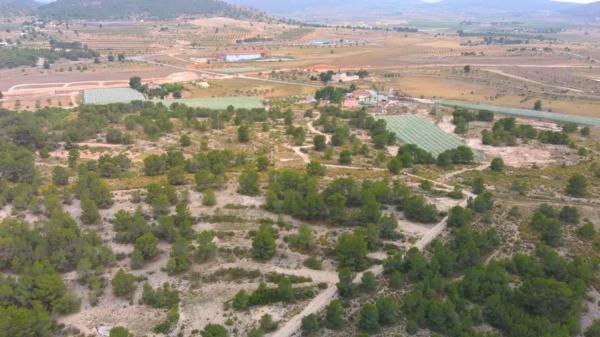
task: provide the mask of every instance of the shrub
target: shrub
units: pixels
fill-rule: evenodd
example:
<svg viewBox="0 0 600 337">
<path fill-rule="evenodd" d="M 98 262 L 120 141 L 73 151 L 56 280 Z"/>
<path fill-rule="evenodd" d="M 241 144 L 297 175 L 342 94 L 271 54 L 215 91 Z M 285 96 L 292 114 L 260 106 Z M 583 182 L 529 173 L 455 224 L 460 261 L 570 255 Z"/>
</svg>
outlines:
<svg viewBox="0 0 600 337">
<path fill-rule="evenodd" d="M 144 174 L 147 176 L 157 176 L 165 173 L 166 167 L 166 161 L 164 155 L 148 155 L 144 160 Z"/>
<path fill-rule="evenodd" d="M 580 174 L 575 174 L 568 180 L 568 184 L 566 190 L 567 194 L 574 197 L 584 197 L 587 193 L 587 187 L 588 183 L 586 177 Z"/>
<path fill-rule="evenodd" d="M 447 224 L 450 227 L 461 227 L 470 224 L 472 219 L 472 212 L 468 209 L 466 209 L 460 206 L 456 206 L 451 209 L 448 217 Z"/>
<path fill-rule="evenodd" d="M 383 325 L 389 325 L 395 323 L 398 317 L 398 313 L 399 307 L 397 303 L 393 299 L 389 297 L 384 297 L 376 300 L 376 305 L 379 316 L 379 323 Z"/>
<path fill-rule="evenodd" d="M 313 143 L 315 151 L 324 151 L 326 147 L 326 137 L 323 135 L 316 135 L 313 139 Z"/>
<path fill-rule="evenodd" d="M 302 320 L 301 327 L 303 336 L 312 336 L 317 332 L 319 328 L 319 324 L 317 318 L 314 314 L 309 314 L 311 315 L 305 316 Z"/>
<path fill-rule="evenodd" d="M 582 239 L 587 240 L 591 240 L 595 237 L 596 233 L 596 231 L 592 223 L 588 221 L 588 222 L 584 223 L 577 231 L 577 235 Z"/>
<path fill-rule="evenodd" d="M 134 247 L 135 250 L 139 251 L 144 260 L 146 260 L 154 257 L 159 254 L 158 244 L 158 240 L 151 232 L 147 232 L 135 240 Z"/>
<path fill-rule="evenodd" d="M 64 186 L 68 184 L 69 176 L 68 171 L 64 168 L 60 166 L 56 166 L 53 168 L 52 175 L 52 180 L 55 185 L 60 186 Z"/>
<path fill-rule="evenodd" d="M 244 125 L 243 125 L 239 127 L 237 131 L 238 135 L 238 141 L 241 143 L 246 143 L 250 141 L 250 132 L 248 126 Z"/>
<path fill-rule="evenodd" d="M 377 307 L 373 304 L 367 303 L 369 304 L 364 304 L 361 308 L 359 316 L 359 321 L 358 325 L 361 330 L 366 332 L 373 333 L 379 330 L 379 315 Z"/>
<path fill-rule="evenodd" d="M 243 310 L 247 309 L 248 305 L 249 297 L 247 293 L 244 289 L 240 289 L 236 294 L 232 300 L 232 305 L 234 309 L 239 310 Z"/>
<path fill-rule="evenodd" d="M 268 314 L 266 314 L 261 317 L 260 322 L 260 327 L 263 331 L 267 332 L 271 332 L 276 330 L 278 326 L 277 322 L 273 320 L 272 316 Z"/>
<path fill-rule="evenodd" d="M 579 223 L 580 217 L 580 216 L 579 212 L 577 208 L 572 206 L 565 206 L 563 207 L 562 207 L 558 215 L 559 220 L 564 223 L 569 224 L 575 224 Z"/>
<path fill-rule="evenodd" d="M 347 150 L 342 150 L 339 156 L 339 160 L 338 161 L 340 165 L 350 165 L 352 162 L 352 154 L 351 152 Z"/>
<path fill-rule="evenodd" d="M 151 287 L 148 283 L 144 283 L 142 297 L 141 301 L 145 304 L 155 308 L 161 308 L 165 309 L 177 307 L 180 300 L 178 290 L 171 287 L 168 283 L 164 283 L 162 287 L 157 288 L 156 290 Z"/>
<path fill-rule="evenodd" d="M 501 172 L 504 170 L 505 166 L 504 162 L 502 158 L 494 158 L 491 163 L 490 165 L 490 169 L 493 171 L 497 172 Z"/>
<path fill-rule="evenodd" d="M 307 170 L 307 174 L 311 176 L 324 176 L 326 173 L 326 169 L 324 165 L 317 161 L 311 161 L 311 162 L 307 164 L 306 168 Z"/>
<path fill-rule="evenodd" d="M 326 307 L 325 322 L 327 327 L 331 329 L 338 329 L 342 327 L 344 323 L 342 315 L 343 315 L 343 309 L 341 304 L 339 300 L 334 300 Z"/>
<path fill-rule="evenodd" d="M 126 328 L 119 326 L 112 328 L 109 333 L 109 337 L 132 337 L 132 336 L 129 331 Z"/>
<path fill-rule="evenodd" d="M 183 185 L 186 183 L 185 176 L 185 171 L 183 167 L 181 166 L 176 166 L 172 168 L 167 172 L 167 176 L 169 184 L 174 185 Z"/>
<path fill-rule="evenodd" d="M 369 292 L 375 291 L 377 287 L 377 281 L 374 274 L 372 272 L 366 271 L 368 272 L 363 273 L 361 280 L 361 286 L 364 291 Z"/>
<path fill-rule="evenodd" d="M 215 194 L 213 190 L 209 188 L 208 188 L 203 191 L 203 193 L 202 202 L 204 206 L 213 206 L 217 203 Z"/>
<path fill-rule="evenodd" d="M 258 231 L 255 236 L 252 244 L 253 248 L 252 254 L 254 258 L 261 260 L 269 260 L 275 255 L 276 251 L 276 244 L 272 229 L 270 225 L 263 224 Z"/>
<path fill-rule="evenodd" d="M 258 195 L 260 191 L 260 179 L 259 175 L 256 170 L 252 168 L 253 169 L 248 169 L 244 170 L 240 176 L 239 181 L 239 186 L 238 193 L 251 196 Z"/>
<path fill-rule="evenodd" d="M 136 288 L 136 279 L 134 275 L 126 273 L 123 270 L 119 270 L 114 276 L 111 282 L 112 288 L 113 293 L 117 296 L 122 297 L 131 298 Z"/>
</svg>

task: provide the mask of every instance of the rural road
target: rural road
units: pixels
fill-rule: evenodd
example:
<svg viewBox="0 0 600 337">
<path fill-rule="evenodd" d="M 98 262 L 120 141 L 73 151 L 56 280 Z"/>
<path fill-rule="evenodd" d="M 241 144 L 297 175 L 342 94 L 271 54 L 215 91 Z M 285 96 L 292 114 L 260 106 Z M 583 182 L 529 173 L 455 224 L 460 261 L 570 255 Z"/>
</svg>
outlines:
<svg viewBox="0 0 600 337">
<path fill-rule="evenodd" d="M 323 86 L 319 84 L 316 84 L 278 80 L 257 77 L 245 75 L 237 75 L 225 74 L 217 72 L 206 70 L 199 69 L 195 69 L 191 67 L 181 66 L 160 62 L 149 60 L 144 56 L 134 56 L 127 59 L 140 62 L 145 62 L 149 64 L 168 67 L 179 70 L 195 72 L 197 73 L 214 76 L 220 79 L 230 79 L 234 78 L 241 79 L 258 81 L 270 83 L 290 85 L 299 85 L 320 88 Z"/>
<path fill-rule="evenodd" d="M 584 91 L 578 89 L 567 87 L 548 84 L 534 80 L 524 77 L 508 73 L 500 70 L 494 69 L 488 69 L 482 68 L 482 70 L 495 74 L 509 78 L 521 81 L 538 85 L 557 89 L 562 90 L 571 91 L 577 93 L 584 93 Z"/>
</svg>

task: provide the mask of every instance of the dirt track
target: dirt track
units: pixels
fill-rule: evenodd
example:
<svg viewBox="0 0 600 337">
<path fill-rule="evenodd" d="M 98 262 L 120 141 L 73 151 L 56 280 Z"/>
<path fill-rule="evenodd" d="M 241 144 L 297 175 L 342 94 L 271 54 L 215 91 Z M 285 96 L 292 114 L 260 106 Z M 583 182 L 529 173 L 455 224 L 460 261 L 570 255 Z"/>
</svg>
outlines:
<svg viewBox="0 0 600 337">
<path fill-rule="evenodd" d="M 289 337 L 296 336 L 300 330 L 302 319 L 306 316 L 312 314 L 316 314 L 322 310 L 337 297 L 337 286 L 332 284 L 317 296 L 299 313 L 293 317 L 284 324 L 275 332 L 269 335 L 272 337 Z M 448 217 L 446 215 L 439 223 L 429 230 L 426 234 L 413 244 L 414 247 L 420 250 L 424 249 L 446 229 Z M 451 190 L 453 187 L 445 183 L 446 180 L 455 175 L 471 170 L 482 170 L 488 167 L 488 163 L 472 168 L 462 169 L 446 175 L 441 182 L 406 173 L 406 176 L 414 177 L 420 180 L 428 180 L 440 187 Z M 380 263 L 367 270 L 378 276 L 383 272 L 383 267 Z M 465 207 L 468 198 L 474 196 L 469 192 L 465 192 L 466 197 L 457 204 Z M 382 252 L 378 252 L 377 257 L 379 260 L 383 260 L 388 256 Z M 313 120 L 309 124 L 309 129 L 316 133 L 323 134 L 312 126 Z M 358 274 L 354 280 L 355 283 L 359 283 L 363 273 Z M 293 149 L 297 153 L 302 153 L 301 157 L 305 159 L 305 154 L 299 151 L 300 146 Z M 340 166 L 343 168 L 362 169 L 355 167 L 350 167 Z"/>
</svg>

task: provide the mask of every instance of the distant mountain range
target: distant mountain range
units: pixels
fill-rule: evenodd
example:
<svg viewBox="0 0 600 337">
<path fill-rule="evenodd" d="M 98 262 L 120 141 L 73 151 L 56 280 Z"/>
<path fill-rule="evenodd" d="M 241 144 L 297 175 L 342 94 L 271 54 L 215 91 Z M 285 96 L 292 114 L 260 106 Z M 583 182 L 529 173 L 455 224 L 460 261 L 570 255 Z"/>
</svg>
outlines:
<svg viewBox="0 0 600 337">
<path fill-rule="evenodd" d="M 547 0 L 443 0 L 435 3 L 418 0 L 296 0 L 285 1 L 279 0 L 105 0 L 59 0 L 45 4 L 31 0 L 0 0 L 0 13 L 5 15 L 22 14 L 36 14 L 40 16 L 64 19 L 110 20 L 141 18 L 166 19 L 187 15 L 222 16 L 237 18 L 254 18 L 266 15 L 274 15 L 287 18 L 298 19 L 309 22 L 313 21 L 336 22 L 358 20 L 362 17 L 379 18 L 393 17 L 403 13 L 432 13 L 454 15 L 470 15 L 475 17 L 487 15 L 514 15 L 523 17 L 534 13 L 548 15 L 572 17 L 588 20 L 600 20 L 600 1 L 585 5 Z"/>
<path fill-rule="evenodd" d="M 579 6 L 578 4 L 545 0 L 457 0 L 445 0 L 435 3 L 428 4 L 426 7 L 441 11 L 450 12 L 505 12 L 509 13 L 538 12 L 559 12 Z"/>
<path fill-rule="evenodd" d="M 566 13 L 575 17 L 590 19 L 596 21 L 600 21 L 600 1 L 595 2 L 579 6 L 566 11 Z"/>
<path fill-rule="evenodd" d="M 232 3 L 257 9 L 271 14 L 280 15 L 300 15 L 305 16 L 318 13 L 325 10 L 336 16 L 342 17 L 350 12 L 354 13 L 359 12 L 367 13 L 381 12 L 390 14 L 407 9 L 421 6 L 426 3 L 419 0 L 348 0 L 344 1 L 334 0 L 294 0 L 290 1 L 272 0 L 227 0 Z"/>
<path fill-rule="evenodd" d="M 590 9 L 600 7 L 600 2 L 594 4 L 582 5 L 571 3 L 546 0 L 445 0 L 437 2 L 426 2 L 418 0 L 350 0 L 343 1 L 325 0 L 295 0 L 291 1 L 271 0 L 227 0 L 232 3 L 255 8 L 272 14 L 297 18 L 304 18 L 329 16 L 333 18 L 342 18 L 349 15 L 355 16 L 356 13 L 366 15 L 379 13 L 385 16 L 389 16 L 401 12 L 413 12 L 451 14 L 512 14 L 525 15 L 532 13 L 563 15 L 581 15 L 589 18 Z"/>
<path fill-rule="evenodd" d="M 0 11 L 3 15 L 26 14 L 30 13 L 41 4 L 33 0 L 0 0 Z"/>
<path fill-rule="evenodd" d="M 187 15 L 222 16 L 237 18 L 247 18 L 257 16 L 258 12 L 250 9 L 237 6 L 218 0 L 94 0 L 58 0 L 48 4 L 40 6 L 37 10 L 38 15 L 45 17 L 72 19 L 105 20 L 132 18 L 143 18 L 166 19 Z"/>
</svg>

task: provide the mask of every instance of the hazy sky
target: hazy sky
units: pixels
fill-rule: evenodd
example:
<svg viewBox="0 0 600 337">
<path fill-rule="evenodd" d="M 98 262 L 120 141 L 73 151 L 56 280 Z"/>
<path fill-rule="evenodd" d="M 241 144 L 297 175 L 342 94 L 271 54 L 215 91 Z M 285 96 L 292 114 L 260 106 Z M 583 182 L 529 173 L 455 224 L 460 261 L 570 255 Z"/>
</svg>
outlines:
<svg viewBox="0 0 600 337">
<path fill-rule="evenodd" d="M 553 0 L 551 1 L 564 2 L 581 3 L 591 3 L 596 1 L 600 1 L 600 0 Z M 437 2 L 440 0 L 423 0 L 421 1 L 432 2 Z"/>
<path fill-rule="evenodd" d="M 596 1 L 600 1 L 600 0 L 551 0 L 553 1 L 564 2 L 581 3 L 591 3 Z M 430 2 L 438 2 L 442 0 L 423 0 L 421 1 Z M 375 1 L 377 0 L 373 0 Z"/>
<path fill-rule="evenodd" d="M 581 3 L 589 3 L 594 2 L 599 0 L 553 0 L 556 1 L 568 2 Z M 36 1 L 46 3 L 55 1 L 53 0 L 36 0 Z M 423 0 L 421 1 L 432 2 L 437 2 L 440 0 Z M 378 0 L 374 0 L 375 2 Z M 224 0 L 226 1 L 228 0 Z"/>
</svg>

